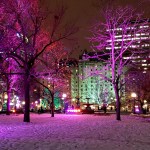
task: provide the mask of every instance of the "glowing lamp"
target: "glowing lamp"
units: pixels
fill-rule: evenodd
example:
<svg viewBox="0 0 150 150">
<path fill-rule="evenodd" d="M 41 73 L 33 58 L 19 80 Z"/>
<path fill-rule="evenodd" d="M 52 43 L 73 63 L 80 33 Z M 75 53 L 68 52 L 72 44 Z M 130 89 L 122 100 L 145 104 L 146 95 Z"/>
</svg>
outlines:
<svg viewBox="0 0 150 150">
<path fill-rule="evenodd" d="M 62 96 L 64 98 L 66 98 L 67 96 L 64 92 Z"/>
<path fill-rule="evenodd" d="M 136 93 L 131 93 L 131 97 L 134 98 L 138 97 L 137 96 Z"/>
<path fill-rule="evenodd" d="M 73 101 L 75 101 L 74 97 L 72 100 Z"/>
<path fill-rule="evenodd" d="M 4 96 L 4 99 L 8 99 L 8 95 L 6 93 Z"/>
<path fill-rule="evenodd" d="M 16 112 L 13 108 L 12 112 L 15 113 Z"/>
<path fill-rule="evenodd" d="M 22 103 L 24 106 L 25 102 L 25 101 L 23 101 Z"/>
<path fill-rule="evenodd" d="M 13 106 L 15 104 L 11 102 L 10 101 L 10 105 Z"/>
</svg>

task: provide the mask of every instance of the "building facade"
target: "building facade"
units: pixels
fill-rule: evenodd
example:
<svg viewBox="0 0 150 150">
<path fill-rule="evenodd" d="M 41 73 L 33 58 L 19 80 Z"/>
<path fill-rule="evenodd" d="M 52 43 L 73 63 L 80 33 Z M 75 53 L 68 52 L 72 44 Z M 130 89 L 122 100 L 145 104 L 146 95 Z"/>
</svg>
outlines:
<svg viewBox="0 0 150 150">
<path fill-rule="evenodd" d="M 102 69 L 101 68 L 105 65 L 100 62 L 101 61 L 97 61 L 85 60 L 87 61 L 80 60 L 78 66 L 72 70 L 71 83 L 71 95 L 76 104 L 80 103 L 81 106 L 85 104 L 102 105 L 103 103 L 107 103 L 107 104 L 114 100 L 115 98 L 113 90 L 112 84 L 108 81 L 103 80 L 98 74 L 93 74 L 97 71 Z M 106 72 L 106 76 L 110 77 L 110 73 L 108 72 Z"/>
</svg>

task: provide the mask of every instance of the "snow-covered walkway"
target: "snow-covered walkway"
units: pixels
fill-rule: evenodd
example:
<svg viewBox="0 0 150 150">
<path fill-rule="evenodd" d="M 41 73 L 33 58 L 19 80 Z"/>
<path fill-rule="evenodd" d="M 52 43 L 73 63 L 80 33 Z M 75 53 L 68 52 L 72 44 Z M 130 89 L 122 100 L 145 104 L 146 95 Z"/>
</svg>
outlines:
<svg viewBox="0 0 150 150">
<path fill-rule="evenodd" d="M 51 118 L 50 114 L 31 114 L 31 123 L 23 123 L 23 115 L 12 115 L 8 116 L 4 115 L 0 115 L 0 150 L 150 150 L 150 122 L 142 118 L 138 118 L 131 116 L 122 116 L 122 121 L 115 121 L 115 115 L 106 116 L 86 115 L 74 115 L 56 114 L 54 118 Z"/>
</svg>

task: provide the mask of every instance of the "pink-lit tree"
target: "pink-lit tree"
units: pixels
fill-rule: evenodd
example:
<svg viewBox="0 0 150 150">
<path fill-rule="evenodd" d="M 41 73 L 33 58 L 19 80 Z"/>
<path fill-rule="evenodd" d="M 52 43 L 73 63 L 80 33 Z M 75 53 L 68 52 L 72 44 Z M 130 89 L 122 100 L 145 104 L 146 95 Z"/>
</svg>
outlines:
<svg viewBox="0 0 150 150">
<path fill-rule="evenodd" d="M 121 96 L 121 90 L 124 83 L 123 77 L 128 65 L 132 63 L 134 58 L 137 58 L 139 54 L 144 53 L 148 52 L 147 51 L 142 49 L 143 48 L 139 46 L 144 41 L 148 40 L 148 37 L 146 35 L 148 32 L 148 25 L 147 27 L 148 20 L 142 19 L 142 15 L 138 13 L 133 9 L 130 7 L 125 7 L 123 8 L 121 7 L 113 9 L 114 8 L 107 7 L 107 8 L 102 14 L 105 20 L 105 21 L 98 20 L 92 27 L 91 30 L 92 35 L 89 39 L 89 43 L 90 42 L 92 46 L 91 47 L 94 52 L 94 55 L 92 56 L 85 54 L 85 59 L 87 59 L 92 58 L 97 59 L 102 62 L 104 66 L 100 70 L 96 68 L 95 69 L 90 75 L 98 75 L 103 79 L 108 81 L 112 83 L 114 89 L 116 100 L 116 105 L 117 109 L 116 118 L 117 120 L 121 120 L 120 114 Z M 140 36 L 141 34 L 145 35 L 141 38 Z"/>
<path fill-rule="evenodd" d="M 68 81 L 70 77 L 71 72 L 68 63 L 69 60 L 68 56 L 70 52 L 66 50 L 62 42 L 58 42 L 52 45 L 51 50 L 46 51 L 38 60 L 35 64 L 36 68 L 34 68 L 36 71 L 36 73 L 33 73 L 32 76 L 34 80 L 45 88 L 49 91 L 49 95 L 50 99 L 49 101 L 51 105 L 51 116 L 54 117 L 54 96 L 56 92 L 58 92 L 60 93 L 59 97 L 61 97 L 62 92 L 68 91 L 69 90 L 67 85 L 69 84 Z"/>
<path fill-rule="evenodd" d="M 25 0 L 19 1 L 21 0 L 15 0 L 13 1 L 9 0 L 7 2 L 2 0 L 4 9 L 4 15 L 8 17 L 3 19 L 3 24 L 2 24 L 4 32 L 2 44 L 3 46 L 1 50 L 3 56 L 7 56 L 9 58 L 13 58 L 17 62 L 19 67 L 23 69 L 24 77 L 24 83 L 25 101 L 25 105 L 24 122 L 30 122 L 30 115 L 29 111 L 30 107 L 30 93 L 29 95 L 30 83 L 31 77 L 33 72 L 36 72 L 34 68 L 38 58 L 42 56 L 47 50 L 51 50 L 50 46 L 51 48 L 56 43 L 62 40 L 67 39 L 73 34 L 77 32 L 77 28 L 75 28 L 74 24 L 66 24 L 63 22 L 63 18 L 66 12 L 66 8 L 63 6 L 57 8 L 57 9 L 53 10 L 49 13 L 44 11 L 39 7 L 38 0 L 31 1 Z M 6 18 L 11 18 L 11 22 Z"/>
<path fill-rule="evenodd" d="M 12 97 L 13 96 L 15 91 L 19 91 L 23 88 L 20 87 L 22 87 L 21 82 L 22 84 L 21 80 L 22 80 L 21 74 L 22 75 L 24 74 L 20 72 L 22 71 L 18 66 L 18 64 L 11 58 L 6 59 L 8 58 L 5 59 L 7 60 L 2 59 L 0 63 L 1 79 L 4 81 L 2 82 L 6 82 L 6 88 L 4 88 L 5 86 L 3 88 L 3 92 L 4 94 L 4 90 L 7 94 L 7 105 L 6 114 L 9 115 L 10 113 L 10 101 Z"/>
</svg>

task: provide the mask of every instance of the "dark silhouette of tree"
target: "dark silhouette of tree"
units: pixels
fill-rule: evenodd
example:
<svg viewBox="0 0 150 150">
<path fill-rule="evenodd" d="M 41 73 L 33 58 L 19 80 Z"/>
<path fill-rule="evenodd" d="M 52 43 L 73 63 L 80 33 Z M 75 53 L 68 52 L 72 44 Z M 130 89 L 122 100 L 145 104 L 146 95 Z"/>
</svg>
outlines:
<svg viewBox="0 0 150 150">
<path fill-rule="evenodd" d="M 2 1 L 1 3 L 3 6 L 3 20 L 2 25 L 4 33 L 3 36 L 3 40 L 1 40 L 1 53 L 8 58 L 12 58 L 17 62 L 19 67 L 23 70 L 25 101 L 25 105 L 24 122 L 30 122 L 30 92 L 29 94 L 30 88 L 30 82 L 32 74 L 37 71 L 35 71 L 34 67 L 38 60 L 38 58 L 42 56 L 46 51 L 51 50 L 54 44 L 65 39 L 69 39 L 70 36 L 77 32 L 78 28 L 75 28 L 74 24 L 64 24 L 63 19 L 64 15 L 65 17 L 66 9 L 64 6 L 58 7 L 56 11 L 54 10 L 46 12 L 40 8 L 38 4 L 38 0 L 31 1 L 25 0 L 20 1 L 14 0 L 15 1 L 10 0 L 6 1 Z M 8 20 L 9 17 L 12 20 Z"/>
</svg>

